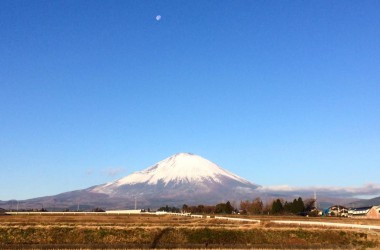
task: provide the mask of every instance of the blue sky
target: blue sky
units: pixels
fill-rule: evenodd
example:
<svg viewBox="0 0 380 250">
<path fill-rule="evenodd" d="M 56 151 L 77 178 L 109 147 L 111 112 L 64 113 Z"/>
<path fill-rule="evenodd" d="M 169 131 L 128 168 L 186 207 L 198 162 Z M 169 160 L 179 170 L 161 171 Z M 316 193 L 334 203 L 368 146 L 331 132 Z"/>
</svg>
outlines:
<svg viewBox="0 0 380 250">
<path fill-rule="evenodd" d="M 0 7 L 0 200 L 31 198 L 84 188 L 114 180 L 147 167 L 175 153 L 190 152 L 200 155 L 259 185 L 324 186 L 357 187 L 371 183 L 380 184 L 380 1 L 374 1 L 183 1 L 76 1 L 34 1 L 2 0 Z"/>
</svg>

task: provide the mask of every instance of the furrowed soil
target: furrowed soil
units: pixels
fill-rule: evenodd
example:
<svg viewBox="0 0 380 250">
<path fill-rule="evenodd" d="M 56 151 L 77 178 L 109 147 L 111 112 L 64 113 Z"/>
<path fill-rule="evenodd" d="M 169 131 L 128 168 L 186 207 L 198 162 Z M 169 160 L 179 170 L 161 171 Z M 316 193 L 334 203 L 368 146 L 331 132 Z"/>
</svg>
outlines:
<svg viewBox="0 0 380 250">
<path fill-rule="evenodd" d="M 118 249 L 171 248 L 184 248 L 195 249 L 216 248 L 249 249 L 253 248 L 270 249 L 380 249 L 380 231 L 372 230 L 333 228 L 288 226 L 272 224 L 269 220 L 291 219 L 300 221 L 301 217 L 255 217 L 262 223 L 240 222 L 201 218 L 195 218 L 166 215 L 161 216 L 153 215 L 105 215 L 22 215 L 0 216 L 0 249 Z M 315 218 L 307 220 L 374 225 L 380 225 L 378 220 L 356 220 L 333 218 Z"/>
</svg>

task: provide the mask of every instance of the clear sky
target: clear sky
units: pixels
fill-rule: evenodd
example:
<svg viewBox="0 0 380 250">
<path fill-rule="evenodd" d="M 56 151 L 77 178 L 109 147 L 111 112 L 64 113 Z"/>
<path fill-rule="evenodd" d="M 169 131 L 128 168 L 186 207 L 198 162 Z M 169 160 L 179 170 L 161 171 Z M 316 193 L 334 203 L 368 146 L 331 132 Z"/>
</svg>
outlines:
<svg viewBox="0 0 380 250">
<path fill-rule="evenodd" d="M 1 0 L 0 5 L 0 200 L 31 198 L 84 188 L 114 180 L 147 167 L 178 152 L 190 152 L 200 155 L 259 185 L 326 186 L 356 187 L 380 181 L 380 1 L 319 1 L 194 0 L 85 1 L 75 0 L 55 1 Z"/>
</svg>

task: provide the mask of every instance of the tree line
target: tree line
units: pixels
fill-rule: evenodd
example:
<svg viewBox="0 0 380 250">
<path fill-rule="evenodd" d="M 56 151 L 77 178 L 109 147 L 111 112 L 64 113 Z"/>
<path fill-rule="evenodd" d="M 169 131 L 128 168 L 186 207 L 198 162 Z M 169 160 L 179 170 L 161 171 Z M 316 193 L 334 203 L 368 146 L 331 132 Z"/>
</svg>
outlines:
<svg viewBox="0 0 380 250">
<path fill-rule="evenodd" d="M 240 202 L 240 212 L 243 214 L 257 215 L 260 214 L 269 214 L 274 215 L 283 214 L 306 215 L 312 215 L 316 212 L 315 205 L 315 199 L 309 199 L 305 201 L 300 197 L 291 201 L 286 201 L 282 199 L 276 199 L 269 203 L 265 205 L 260 198 L 256 198 L 251 201 L 248 200 Z"/>
<path fill-rule="evenodd" d="M 270 203 L 264 204 L 264 202 L 258 197 L 252 200 L 248 200 L 240 201 L 239 207 L 235 207 L 228 201 L 225 203 L 221 203 L 214 205 L 202 205 L 192 206 L 185 204 L 181 208 L 165 206 L 158 209 L 158 211 L 174 212 L 178 212 L 198 214 L 228 214 L 237 213 L 251 215 L 258 215 L 262 214 L 271 215 L 282 215 L 286 214 L 301 215 L 315 215 L 316 211 L 314 205 L 316 200 L 312 199 L 309 199 L 305 201 L 300 197 L 291 201 L 286 201 L 282 199 L 275 199 Z"/>
<path fill-rule="evenodd" d="M 183 205 L 181 209 L 176 207 L 171 207 L 167 206 L 159 208 L 158 211 L 175 212 L 191 213 L 196 214 L 232 214 L 233 212 L 237 213 L 238 211 L 233 207 L 229 201 L 225 202 L 227 203 L 220 203 L 216 205 L 204 205 L 190 206 L 186 204 Z"/>
</svg>

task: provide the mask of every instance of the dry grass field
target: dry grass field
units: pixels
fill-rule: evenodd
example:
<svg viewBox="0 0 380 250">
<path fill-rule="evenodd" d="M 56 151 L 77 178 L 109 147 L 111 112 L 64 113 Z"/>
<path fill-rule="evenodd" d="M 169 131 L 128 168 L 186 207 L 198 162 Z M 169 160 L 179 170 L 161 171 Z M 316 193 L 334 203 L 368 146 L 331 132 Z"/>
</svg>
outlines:
<svg viewBox="0 0 380 250">
<path fill-rule="evenodd" d="M 0 216 L 0 249 L 93 249 L 168 248 L 234 248 L 246 249 L 255 248 L 278 249 L 380 249 L 380 230 L 349 229 L 339 228 L 329 228 L 310 226 L 279 225 L 271 222 L 271 220 L 304 220 L 373 225 L 380 225 L 380 221 L 376 220 L 336 218 L 272 217 L 268 216 L 248 217 L 244 218 L 260 219 L 262 223 L 241 222 L 222 220 L 165 215 L 89 215 L 22 215 Z"/>
</svg>

